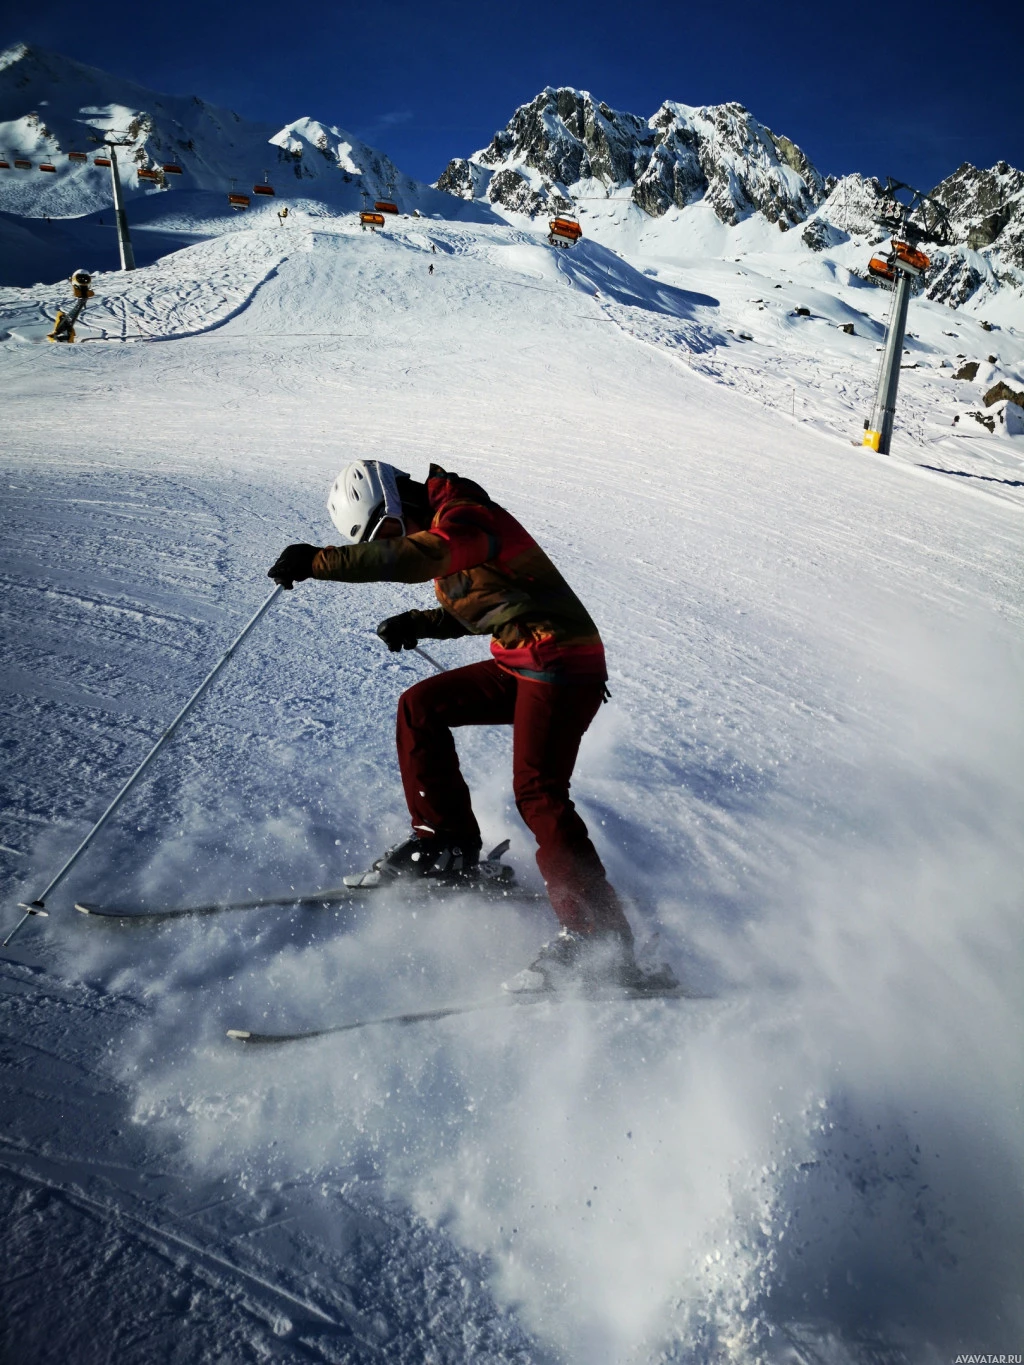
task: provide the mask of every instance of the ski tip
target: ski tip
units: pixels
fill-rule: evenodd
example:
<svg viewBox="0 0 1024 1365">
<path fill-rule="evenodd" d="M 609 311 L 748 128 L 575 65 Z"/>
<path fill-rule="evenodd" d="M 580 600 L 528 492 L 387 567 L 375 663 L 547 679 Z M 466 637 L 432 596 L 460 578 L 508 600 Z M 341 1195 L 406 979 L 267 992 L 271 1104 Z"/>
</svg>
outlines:
<svg viewBox="0 0 1024 1365">
<path fill-rule="evenodd" d="M 95 913 L 91 904 L 76 902 L 74 905 L 74 909 L 79 912 L 87 915 Z"/>
<path fill-rule="evenodd" d="M 235 1029 L 228 1029 L 226 1035 L 229 1038 L 238 1041 L 248 1041 L 252 1036 L 250 1031 Z"/>
<path fill-rule="evenodd" d="M 31 903 L 19 902 L 17 907 L 29 914 L 41 917 L 48 917 L 48 912 L 43 906 L 41 902 L 36 901 Z"/>
</svg>

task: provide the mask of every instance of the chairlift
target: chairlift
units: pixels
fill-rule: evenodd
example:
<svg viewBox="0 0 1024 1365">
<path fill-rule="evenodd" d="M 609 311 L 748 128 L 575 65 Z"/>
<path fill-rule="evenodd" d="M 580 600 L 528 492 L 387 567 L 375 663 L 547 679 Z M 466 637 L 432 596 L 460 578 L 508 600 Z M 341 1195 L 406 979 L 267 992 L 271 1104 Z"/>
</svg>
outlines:
<svg viewBox="0 0 1024 1365">
<path fill-rule="evenodd" d="M 382 213 L 364 210 L 360 212 L 360 221 L 363 226 L 383 227 L 386 222 Z"/>
<path fill-rule="evenodd" d="M 909 267 L 916 272 L 924 272 L 930 265 L 930 258 L 923 252 L 915 248 L 906 242 L 897 240 L 893 240 L 892 244 L 895 255 L 901 263 Z"/>
<path fill-rule="evenodd" d="M 375 201 L 374 206 L 375 210 L 379 213 L 399 214 L 399 210 L 397 206 L 394 202 L 387 200 Z"/>
<path fill-rule="evenodd" d="M 183 174 L 183 170 L 181 166 L 174 163 L 163 164 L 161 168 L 165 176 L 166 175 L 179 175 Z"/>
<path fill-rule="evenodd" d="M 275 197 L 275 191 L 273 187 L 269 182 L 268 172 L 264 170 L 264 182 L 261 184 L 258 183 L 253 185 L 253 193 L 257 195 Z"/>
<path fill-rule="evenodd" d="M 29 160 L 18 158 L 14 159 L 14 167 L 17 169 L 32 169 L 32 164 Z"/>
<path fill-rule="evenodd" d="M 10 169 L 11 167 L 9 162 L 5 159 L 0 158 L 0 169 Z"/>
<path fill-rule="evenodd" d="M 38 168 L 41 172 L 54 173 L 56 172 L 56 166 L 51 163 L 40 163 Z"/>
<path fill-rule="evenodd" d="M 110 158 L 103 156 L 95 156 L 93 162 L 94 165 L 107 168 L 111 167 L 112 163 Z"/>
<path fill-rule="evenodd" d="M 161 180 L 161 174 L 157 170 L 140 167 L 137 171 L 137 176 L 140 181 L 159 184 Z"/>
<path fill-rule="evenodd" d="M 68 152 L 68 160 L 75 162 L 87 162 L 88 158 L 87 153 L 75 151 Z"/>
<path fill-rule="evenodd" d="M 229 193 L 228 198 L 229 205 L 232 210 L 240 211 L 247 210 L 250 206 L 250 196 L 245 194 Z"/>
<path fill-rule="evenodd" d="M 892 287 L 896 280 L 896 271 L 891 259 L 874 256 L 868 262 L 868 271 L 875 281 L 885 287 Z"/>
<path fill-rule="evenodd" d="M 549 222 L 549 232 L 548 241 L 553 245 L 565 248 L 572 247 L 582 236 L 582 230 L 579 224 L 575 219 L 563 216 L 559 216 Z"/>
</svg>

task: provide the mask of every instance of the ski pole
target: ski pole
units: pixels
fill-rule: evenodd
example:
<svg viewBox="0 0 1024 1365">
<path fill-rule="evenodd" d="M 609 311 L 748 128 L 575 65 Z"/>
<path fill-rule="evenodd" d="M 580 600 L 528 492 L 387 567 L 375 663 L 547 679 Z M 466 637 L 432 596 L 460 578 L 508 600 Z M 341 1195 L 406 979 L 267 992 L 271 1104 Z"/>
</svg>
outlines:
<svg viewBox="0 0 1024 1365">
<path fill-rule="evenodd" d="M 437 662 L 433 657 L 417 645 L 413 647 L 415 652 L 429 662 L 438 673 L 442 673 L 446 671 L 444 667 Z"/>
<path fill-rule="evenodd" d="M 215 666 L 208 674 L 124 785 L 81 843 L 39 896 L 31 902 L 18 904 L 26 913 L 0 946 L 6 947 L 31 915 L 46 916 L 45 901 L 50 892 L 60 883 L 116 809 L 126 795 L 231 657 L 244 638 L 253 628 L 283 590 L 278 585 L 241 631 Z"/>
</svg>

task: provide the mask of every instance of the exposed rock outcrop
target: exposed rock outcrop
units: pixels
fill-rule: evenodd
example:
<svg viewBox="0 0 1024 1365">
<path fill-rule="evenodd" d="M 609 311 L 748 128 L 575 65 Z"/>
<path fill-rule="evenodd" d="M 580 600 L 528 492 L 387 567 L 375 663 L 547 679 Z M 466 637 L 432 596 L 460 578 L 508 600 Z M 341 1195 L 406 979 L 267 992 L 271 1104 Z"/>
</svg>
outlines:
<svg viewBox="0 0 1024 1365">
<path fill-rule="evenodd" d="M 826 196 L 825 181 L 796 144 L 764 127 L 739 103 L 697 108 L 668 101 L 648 120 L 595 101 L 589 93 L 565 88 L 546 88 L 530 103 L 520 107 L 487 147 L 469 158 L 451 161 L 436 186 L 465 198 L 481 197 L 512 211 L 534 215 L 570 207 L 572 193 L 590 189 L 629 199 L 652 218 L 704 199 L 724 223 L 733 224 L 756 212 L 786 228 L 800 223 Z"/>
<path fill-rule="evenodd" d="M 966 162 L 930 192 L 931 196 L 943 204 L 949 214 L 954 240 L 975 251 L 996 247 L 1007 264 L 1024 270 L 1024 173 L 1001 161 L 989 170 L 981 170 Z"/>
</svg>

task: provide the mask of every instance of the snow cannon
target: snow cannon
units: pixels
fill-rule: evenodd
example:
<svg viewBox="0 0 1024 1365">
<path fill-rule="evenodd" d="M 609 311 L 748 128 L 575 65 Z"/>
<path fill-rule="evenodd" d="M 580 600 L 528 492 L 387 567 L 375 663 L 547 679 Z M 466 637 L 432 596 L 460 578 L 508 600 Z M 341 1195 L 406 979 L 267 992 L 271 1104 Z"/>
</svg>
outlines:
<svg viewBox="0 0 1024 1365">
<path fill-rule="evenodd" d="M 73 344 L 76 338 L 75 324 L 85 308 L 89 298 L 95 297 L 90 287 L 92 280 L 91 274 L 84 270 L 76 270 L 71 277 L 72 290 L 76 301 L 67 313 L 57 310 L 53 331 L 47 337 L 47 341 Z"/>
</svg>

